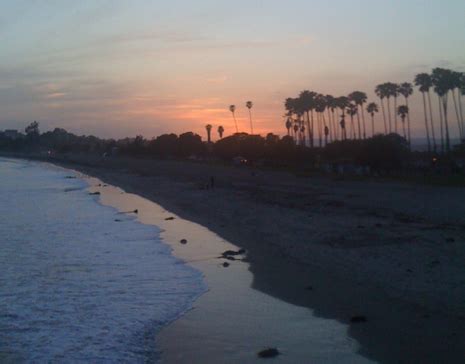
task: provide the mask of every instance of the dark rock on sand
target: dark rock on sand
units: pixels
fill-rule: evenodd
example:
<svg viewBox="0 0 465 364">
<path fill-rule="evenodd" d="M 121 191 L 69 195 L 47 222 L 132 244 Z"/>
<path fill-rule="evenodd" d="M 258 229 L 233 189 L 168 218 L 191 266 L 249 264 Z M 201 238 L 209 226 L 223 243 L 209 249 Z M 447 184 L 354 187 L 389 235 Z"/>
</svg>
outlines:
<svg viewBox="0 0 465 364">
<path fill-rule="evenodd" d="M 186 239 L 182 239 L 181 238 L 180 243 L 184 245 L 187 244 L 187 240 Z"/>
<path fill-rule="evenodd" d="M 164 221 L 170 221 L 176 219 L 173 217 L 169 217 L 164 219 L 166 220 Z"/>
<path fill-rule="evenodd" d="M 228 259 L 228 257 L 233 257 L 235 256 L 244 254 L 246 252 L 245 249 L 239 249 L 238 251 L 228 250 L 222 253 L 221 257 Z"/>
<path fill-rule="evenodd" d="M 224 267 L 228 267 L 231 265 L 227 262 L 225 262 L 221 265 Z"/>
<path fill-rule="evenodd" d="M 94 192 L 88 194 L 90 195 L 100 195 L 100 192 L 96 191 L 98 192 Z"/>
<path fill-rule="evenodd" d="M 367 322 L 367 320 L 366 316 L 360 315 L 355 316 L 351 317 L 350 322 L 353 323 L 362 323 Z"/>
<path fill-rule="evenodd" d="M 280 353 L 277 348 L 267 348 L 257 353 L 257 356 L 261 358 L 272 358 L 277 356 L 281 354 Z"/>
</svg>

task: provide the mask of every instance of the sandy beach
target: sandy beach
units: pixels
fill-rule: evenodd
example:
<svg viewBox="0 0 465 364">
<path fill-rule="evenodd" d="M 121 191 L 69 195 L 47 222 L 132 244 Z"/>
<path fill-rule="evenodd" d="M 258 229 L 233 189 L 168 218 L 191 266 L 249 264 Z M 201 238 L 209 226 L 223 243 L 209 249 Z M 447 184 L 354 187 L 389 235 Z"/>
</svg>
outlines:
<svg viewBox="0 0 465 364">
<path fill-rule="evenodd" d="M 441 187 L 385 182 L 347 181 L 325 178 L 298 177 L 289 173 L 188 162 L 69 157 L 52 162 L 83 172 L 161 205 L 159 220 L 176 255 L 203 271 L 211 290 L 198 300 L 194 309 L 163 331 L 157 341 L 162 349 L 164 362 L 255 362 L 257 351 L 268 346 L 277 346 L 283 353 L 278 362 L 345 362 L 420 363 L 461 362 L 465 356 L 465 243 L 465 192 L 463 188 Z M 231 247 L 228 242 L 247 250 L 246 261 L 232 261 L 226 269 L 216 257 Z M 213 232 L 213 242 L 205 244 L 205 232 L 199 233 L 182 219 L 197 223 Z M 350 322 L 354 316 L 363 316 L 367 322 Z M 214 188 L 206 187 L 214 176 Z M 188 239 L 188 244 L 178 244 L 181 238 Z M 102 203 L 116 203 L 107 200 L 102 193 Z M 141 213 L 140 220 L 153 219 Z M 165 222 L 165 216 L 177 217 Z M 269 299 L 269 305 L 259 305 Z"/>
</svg>

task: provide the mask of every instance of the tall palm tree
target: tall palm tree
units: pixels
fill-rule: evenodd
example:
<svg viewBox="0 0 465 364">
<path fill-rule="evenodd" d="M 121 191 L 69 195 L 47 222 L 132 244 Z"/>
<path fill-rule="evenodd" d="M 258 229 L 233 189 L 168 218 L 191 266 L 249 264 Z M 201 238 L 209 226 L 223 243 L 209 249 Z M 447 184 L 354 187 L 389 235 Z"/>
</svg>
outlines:
<svg viewBox="0 0 465 364">
<path fill-rule="evenodd" d="M 391 115 L 390 98 L 393 97 L 394 99 L 394 132 L 396 133 L 398 132 L 397 115 L 396 111 L 397 107 L 398 88 L 397 84 L 390 82 L 388 82 L 384 84 L 386 89 L 388 104 L 388 114 L 389 118 L 390 132 L 392 132 L 391 125 Z"/>
<path fill-rule="evenodd" d="M 460 86 L 459 103 L 460 113 L 460 117 L 462 120 L 462 126 L 463 136 L 462 143 L 465 143 L 465 120 L 463 116 L 462 103 L 462 96 L 465 96 L 465 73 L 462 73 L 462 75 L 460 78 Z"/>
<path fill-rule="evenodd" d="M 319 141 L 319 145 L 320 149 L 322 147 L 323 139 L 323 132 L 324 128 L 326 125 L 324 114 L 324 112 L 326 108 L 326 100 L 324 95 L 320 94 L 318 94 L 315 99 L 316 105 L 315 110 L 317 113 L 318 129 Z"/>
<path fill-rule="evenodd" d="M 211 142 L 211 134 L 212 126 L 211 124 L 207 124 L 205 127 L 207 132 L 207 140 L 210 145 Z"/>
<path fill-rule="evenodd" d="M 453 100 L 456 117 L 459 132 L 460 140 L 464 140 L 464 132 L 462 116 L 460 98 L 460 90 L 462 78 L 462 73 L 453 71 L 452 74 L 452 78 L 451 93 Z M 457 100 L 455 99 L 457 95 Z"/>
<path fill-rule="evenodd" d="M 333 119 L 334 113 L 334 106 L 335 98 L 331 95 L 326 95 L 325 97 L 327 106 L 328 124 L 329 139 L 332 141 L 337 138 L 336 137 L 336 130 Z"/>
<path fill-rule="evenodd" d="M 385 134 L 388 134 L 388 131 L 386 117 L 384 103 L 384 98 L 387 96 L 386 93 L 385 89 L 384 84 L 381 84 L 376 86 L 375 91 L 376 95 L 378 96 L 380 100 L 383 118 L 384 124 Z"/>
<path fill-rule="evenodd" d="M 221 140 L 223 137 L 224 131 L 224 127 L 220 125 L 217 130 L 220 138 Z"/>
<path fill-rule="evenodd" d="M 411 84 L 407 82 L 405 82 L 399 85 L 399 92 L 403 97 L 404 95 L 405 103 L 408 110 L 409 106 L 408 99 L 413 93 L 413 88 Z M 408 139 L 409 145 L 411 142 L 411 131 L 410 114 L 411 113 L 407 112 L 406 117 L 407 117 Z"/>
<path fill-rule="evenodd" d="M 292 119 L 289 117 L 288 117 L 285 124 L 287 131 L 287 135 L 290 136 L 290 131 L 292 127 Z"/>
<path fill-rule="evenodd" d="M 422 94 L 424 112 L 425 128 L 427 140 L 428 152 L 431 152 L 431 144 L 429 132 L 428 118 L 427 114 L 426 101 L 425 93 L 428 91 L 429 87 L 426 82 L 429 77 L 429 75 L 425 73 L 420 73 L 415 76 L 414 83 L 417 86 L 419 86 L 419 89 Z"/>
<path fill-rule="evenodd" d="M 431 152 L 431 144 L 429 135 L 428 118 L 427 109 L 429 109 L 430 124 L 431 130 L 431 136 L 433 147 L 433 151 L 436 152 L 437 148 L 436 142 L 435 131 L 432 114 L 432 107 L 431 102 L 430 89 L 432 86 L 432 80 L 430 75 L 426 73 L 421 73 L 416 75 L 414 81 L 415 85 L 419 87 L 420 92 L 422 93 L 423 99 L 424 110 L 425 122 L 425 127 L 427 135 L 428 149 Z M 427 107 L 426 100 L 426 94 L 428 97 L 428 105 Z"/>
<path fill-rule="evenodd" d="M 448 120 L 448 96 L 449 92 L 454 88 L 454 75 L 452 71 L 447 69 L 439 68 L 435 68 L 432 72 L 432 76 L 433 84 L 435 87 L 435 91 L 439 98 L 442 105 L 443 110 L 443 117 L 445 132 L 445 144 L 446 152 L 450 152 L 450 140 Z"/>
<path fill-rule="evenodd" d="M 252 119 L 251 110 L 253 106 L 253 105 L 252 101 L 247 101 L 246 103 L 246 107 L 247 107 L 249 112 L 250 126 L 251 130 L 251 134 L 253 134 L 253 124 Z"/>
<path fill-rule="evenodd" d="M 401 118 L 403 130 L 403 135 L 406 140 L 407 138 L 407 137 L 405 125 L 405 119 L 409 112 L 409 108 L 406 105 L 402 105 L 398 107 L 397 112 L 397 113 Z"/>
<path fill-rule="evenodd" d="M 240 132 L 238 130 L 238 126 L 237 121 L 235 116 L 236 106 L 234 105 L 230 105 L 229 109 L 232 114 L 234 120 L 236 131 L 236 133 Z"/>
<path fill-rule="evenodd" d="M 349 95 L 349 99 L 357 105 L 357 106 L 361 111 L 362 116 L 363 134 L 363 139 L 367 138 L 366 137 L 366 126 L 365 121 L 363 104 L 367 102 L 367 97 L 366 93 L 359 91 L 354 91 Z M 357 112 L 357 117 L 359 133 L 359 139 L 361 139 L 360 123 L 360 119 L 359 112 Z"/>
<path fill-rule="evenodd" d="M 354 123 L 354 117 L 357 113 L 358 111 L 358 106 L 350 102 L 346 110 L 350 117 L 351 121 L 351 129 L 350 133 L 351 137 L 353 134 L 353 139 L 356 139 L 356 135 Z"/>
<path fill-rule="evenodd" d="M 374 117 L 375 113 L 379 112 L 378 106 L 376 103 L 372 102 L 368 104 L 366 110 L 371 116 L 372 126 L 372 136 L 376 135 L 375 134 Z"/>
<path fill-rule="evenodd" d="M 299 97 L 302 107 L 302 108 L 306 115 L 307 119 L 307 129 L 309 142 L 312 149 L 314 145 L 314 128 L 313 111 L 316 105 L 315 103 L 315 99 L 317 95 L 316 93 L 312 91 L 305 90 L 300 93 Z"/>
<path fill-rule="evenodd" d="M 350 103 L 347 97 L 343 96 L 336 98 L 336 103 L 337 107 L 341 110 L 341 120 L 339 124 L 340 124 L 341 130 L 341 139 L 345 140 L 347 139 L 347 135 L 345 119 L 345 112 Z"/>
</svg>

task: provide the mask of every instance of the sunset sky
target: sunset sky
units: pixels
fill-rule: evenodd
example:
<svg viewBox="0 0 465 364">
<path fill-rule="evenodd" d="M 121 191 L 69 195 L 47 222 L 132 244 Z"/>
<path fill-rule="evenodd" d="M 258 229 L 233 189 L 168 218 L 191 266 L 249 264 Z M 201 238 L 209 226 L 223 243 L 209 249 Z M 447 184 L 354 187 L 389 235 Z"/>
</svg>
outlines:
<svg viewBox="0 0 465 364">
<path fill-rule="evenodd" d="M 104 137 L 121 137 L 141 134 L 149 138 L 165 132 L 179 133 L 190 130 L 204 134 L 204 124 L 223 125 L 227 134 L 233 132 L 233 121 L 227 106 L 235 103 L 241 130 L 249 132 L 246 100 L 254 101 L 253 114 L 257 132 L 285 134 L 283 100 L 306 89 L 339 96 L 357 90 L 366 91 L 372 100 L 374 85 L 383 82 L 412 82 L 414 75 L 438 66 L 465 71 L 465 0 L 343 0 L 323 1 L 301 0 L 234 1 L 206 0 L 193 1 L 105 0 L 64 1 L 60 0 L 4 0 L 0 9 L 0 129 L 22 128 L 33 120 L 39 121 L 43 130 L 61 127 L 79 134 L 93 134 Z M 412 117 L 414 136 L 422 136 L 421 96 L 416 92 L 412 100 Z M 456 126 L 453 118 L 452 127 L 455 135 Z"/>
</svg>

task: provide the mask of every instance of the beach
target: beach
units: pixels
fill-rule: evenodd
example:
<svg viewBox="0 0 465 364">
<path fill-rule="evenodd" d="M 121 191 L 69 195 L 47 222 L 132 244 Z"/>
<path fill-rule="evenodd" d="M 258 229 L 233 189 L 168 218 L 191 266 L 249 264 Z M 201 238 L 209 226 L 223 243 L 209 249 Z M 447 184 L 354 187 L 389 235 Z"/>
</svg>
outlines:
<svg viewBox="0 0 465 364">
<path fill-rule="evenodd" d="M 258 351 L 268 346 L 278 347 L 284 354 L 276 359 L 283 362 L 360 362 L 364 360 L 384 363 L 399 362 L 461 362 L 465 354 L 465 270 L 463 263 L 465 256 L 465 189 L 389 182 L 354 181 L 323 177 L 305 177 L 283 172 L 182 161 L 166 161 L 70 156 L 50 161 L 74 169 L 157 203 L 161 208 L 162 217 L 176 217 L 161 226 L 176 255 L 204 273 L 206 282 L 212 289 L 197 300 L 192 310 L 163 330 L 157 339 L 165 362 L 254 362 Z M 187 227 L 175 226 L 186 219 L 207 228 L 217 236 L 214 244 L 207 244 Z M 246 261 L 230 261 L 230 267 L 220 266 L 224 261 L 216 257 L 231 247 L 247 250 Z M 274 301 L 254 314 L 244 315 L 252 307 L 259 307 L 269 296 Z M 311 326 L 308 320 L 316 318 L 324 319 L 320 326 Z M 275 300 L 285 303 L 290 311 L 284 312 Z M 250 292 L 263 294 L 247 298 Z M 347 341 L 338 342 L 337 338 L 346 336 Z M 187 244 L 178 243 L 185 237 Z"/>
</svg>

